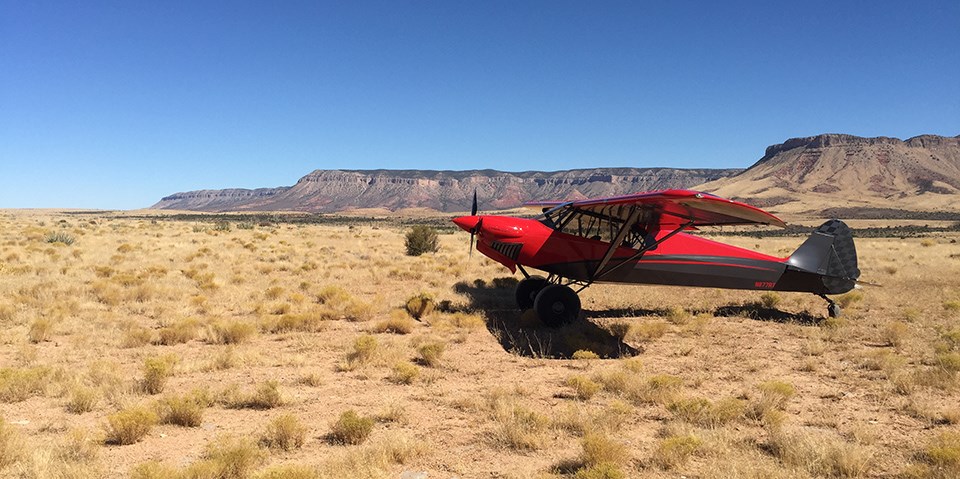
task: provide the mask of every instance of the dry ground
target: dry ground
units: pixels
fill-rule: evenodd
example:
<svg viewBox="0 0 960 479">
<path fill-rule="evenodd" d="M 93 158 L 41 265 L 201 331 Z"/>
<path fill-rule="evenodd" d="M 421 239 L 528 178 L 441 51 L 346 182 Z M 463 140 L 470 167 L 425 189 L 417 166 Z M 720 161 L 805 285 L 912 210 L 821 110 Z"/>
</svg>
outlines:
<svg viewBox="0 0 960 479">
<path fill-rule="evenodd" d="M 960 405 L 956 373 L 960 367 L 960 249 L 951 237 L 858 240 L 863 279 L 884 284 L 847 295 L 844 319 L 825 321 L 823 300 L 807 295 L 635 286 L 594 286 L 582 294 L 587 321 L 556 331 L 544 329 L 529 315 L 513 311 L 510 272 L 478 255 L 467 258 L 467 235 L 442 235 L 439 253 L 405 257 L 402 230 L 391 228 L 197 223 L 9 210 L 0 219 L 0 477 L 416 477 L 423 470 L 431 477 L 960 477 Z M 786 257 L 803 239 L 721 238 L 729 242 Z M 442 305 L 416 322 L 403 308 L 408 299 L 423 292 Z"/>
</svg>

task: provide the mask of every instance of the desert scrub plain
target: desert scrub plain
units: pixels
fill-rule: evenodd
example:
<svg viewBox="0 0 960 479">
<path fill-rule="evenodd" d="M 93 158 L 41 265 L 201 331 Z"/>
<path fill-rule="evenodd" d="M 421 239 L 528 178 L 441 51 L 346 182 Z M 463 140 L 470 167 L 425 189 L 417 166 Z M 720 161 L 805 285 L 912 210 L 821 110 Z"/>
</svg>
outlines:
<svg viewBox="0 0 960 479">
<path fill-rule="evenodd" d="M 405 257 L 403 228 L 379 225 L 332 226 L 224 221 L 209 223 L 39 211 L 0 211 L 0 477 L 262 478 L 393 477 L 424 471 L 431 477 L 709 478 L 904 477 L 960 477 L 960 279 L 960 249 L 951 237 L 858 239 L 863 279 L 884 284 L 844 295 L 845 317 L 824 321 L 824 303 L 812 295 L 638 286 L 595 286 L 582 293 L 587 321 L 557 330 L 544 329 L 532 315 L 511 310 L 514 280 L 505 269 L 477 254 L 468 259 L 466 234 L 441 234 L 439 253 Z M 784 257 L 794 250 L 803 238 L 720 238 Z"/>
</svg>

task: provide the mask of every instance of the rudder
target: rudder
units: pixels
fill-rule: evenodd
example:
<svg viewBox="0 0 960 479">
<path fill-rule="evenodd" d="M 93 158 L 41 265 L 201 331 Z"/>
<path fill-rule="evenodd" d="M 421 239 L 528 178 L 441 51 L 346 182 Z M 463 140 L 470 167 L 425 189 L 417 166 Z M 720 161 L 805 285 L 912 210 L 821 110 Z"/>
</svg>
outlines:
<svg viewBox="0 0 960 479">
<path fill-rule="evenodd" d="M 800 270 L 820 275 L 825 289 L 825 294 L 840 294 L 853 289 L 860 274 L 858 266 L 856 251 L 851 230 L 845 223 L 837 219 L 831 219 L 820 226 L 789 258 L 788 265 Z"/>
</svg>

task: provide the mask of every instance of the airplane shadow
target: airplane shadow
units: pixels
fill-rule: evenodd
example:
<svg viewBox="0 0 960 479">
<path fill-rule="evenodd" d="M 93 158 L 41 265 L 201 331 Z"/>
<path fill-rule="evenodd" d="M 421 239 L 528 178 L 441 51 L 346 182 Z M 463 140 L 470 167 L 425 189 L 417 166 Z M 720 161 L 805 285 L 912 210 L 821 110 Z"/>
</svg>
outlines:
<svg viewBox="0 0 960 479">
<path fill-rule="evenodd" d="M 486 317 L 486 327 L 506 351 L 519 355 L 538 358 L 569 359 L 577 351 L 590 351 L 603 358 L 614 358 L 634 356 L 643 351 L 623 342 L 622 338 L 585 319 L 600 316 L 591 311 L 584 311 L 577 322 L 557 328 L 549 328 L 543 324 L 532 310 L 520 311 L 514 308 L 504 309 L 505 305 L 515 305 L 514 290 L 518 281 L 513 277 L 495 278 L 490 284 L 482 280 L 471 282 L 462 281 L 454 285 L 453 290 L 468 297 L 469 303 L 463 310 L 482 310 Z"/>
<path fill-rule="evenodd" d="M 719 307 L 712 311 L 707 311 L 717 317 L 744 317 L 760 321 L 765 321 L 781 323 L 794 323 L 802 325 L 819 325 L 825 318 L 816 316 L 806 311 L 798 313 L 793 313 L 781 311 L 777 309 L 765 307 L 759 303 L 748 303 L 743 305 L 730 305 Z"/>
</svg>

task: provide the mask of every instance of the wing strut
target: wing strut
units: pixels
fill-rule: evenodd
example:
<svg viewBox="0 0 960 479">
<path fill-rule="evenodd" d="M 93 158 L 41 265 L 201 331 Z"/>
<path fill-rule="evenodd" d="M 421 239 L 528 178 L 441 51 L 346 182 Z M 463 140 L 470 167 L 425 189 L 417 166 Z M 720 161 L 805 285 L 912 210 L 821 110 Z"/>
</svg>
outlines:
<svg viewBox="0 0 960 479">
<path fill-rule="evenodd" d="M 637 223 L 641 210 L 640 208 L 633 207 L 629 216 L 623 224 L 616 236 L 612 241 L 602 260 L 598 264 L 590 276 L 590 284 L 601 276 L 601 271 L 609 262 L 618 247 L 620 246 L 632 227 Z"/>
<path fill-rule="evenodd" d="M 626 259 L 621 261 L 607 269 L 599 273 L 600 268 L 598 266 L 597 270 L 599 274 L 595 273 L 592 278 L 591 283 L 600 279 L 622 266 L 639 258 L 646 252 L 654 248 L 668 239 L 684 230 L 686 228 L 693 225 L 694 221 L 690 219 L 690 221 L 679 226 L 666 235 L 652 243 L 643 247 L 634 255 Z"/>
</svg>

